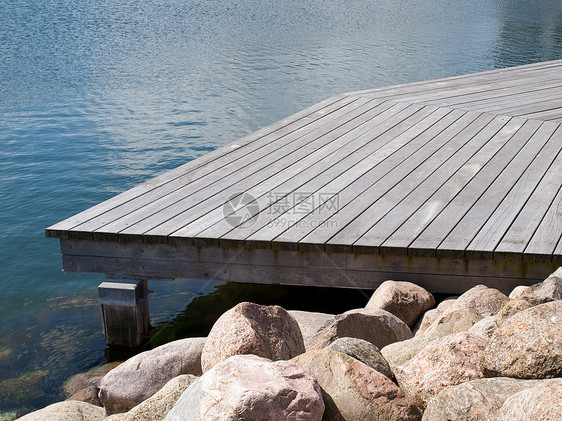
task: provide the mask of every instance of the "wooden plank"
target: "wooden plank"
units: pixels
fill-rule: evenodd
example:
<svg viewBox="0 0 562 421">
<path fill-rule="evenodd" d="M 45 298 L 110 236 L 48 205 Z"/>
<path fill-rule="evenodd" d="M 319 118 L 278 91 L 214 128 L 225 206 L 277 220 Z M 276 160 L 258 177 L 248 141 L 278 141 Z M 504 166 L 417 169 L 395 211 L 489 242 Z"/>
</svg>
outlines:
<svg viewBox="0 0 562 421">
<path fill-rule="evenodd" d="M 421 184 L 409 195 L 404 198 L 394 207 L 387 212 L 376 224 L 357 241 L 352 245 L 356 246 L 382 246 L 392 235 L 403 224 L 439 190 L 444 189 L 449 193 L 449 197 L 459 192 L 485 164 L 508 140 L 525 122 L 521 119 L 510 119 L 504 116 L 497 117 L 469 143 L 460 148 L 447 160 L 428 178 L 420 180 Z M 411 236 L 401 243 L 401 247 L 406 248 L 412 240 Z M 446 185 L 453 187 L 447 190 Z M 395 237 L 390 241 L 396 241 Z M 392 247 L 398 247 L 395 243 Z"/>
<path fill-rule="evenodd" d="M 524 252 L 524 258 L 531 260 L 544 259 L 549 262 L 560 240 L 562 231 L 562 185 L 545 215 L 526 248 Z"/>
<path fill-rule="evenodd" d="M 435 255 L 437 248 L 443 239 L 448 235 L 458 222 L 470 208 L 476 199 L 481 196 L 515 155 L 528 141 L 532 135 L 542 123 L 527 121 L 523 126 L 498 153 L 494 155 L 470 182 L 442 209 L 438 215 L 431 216 L 431 220 L 408 248 L 408 253 Z M 464 248 L 458 254 L 464 256 Z"/>
<path fill-rule="evenodd" d="M 253 151 L 242 156 L 237 161 L 226 156 L 200 168 L 196 173 L 190 173 L 188 177 L 175 180 L 174 184 L 168 183 L 167 189 L 162 189 L 152 194 L 146 194 L 137 200 L 131 201 L 124 207 L 117 208 L 74 228 L 79 231 L 95 231 L 97 238 L 103 238 L 103 233 L 117 233 L 126 229 L 130 226 L 154 215 L 158 218 L 167 216 L 158 212 L 164 210 L 166 214 L 182 207 L 182 200 L 197 203 L 200 197 L 208 197 L 210 188 L 216 188 L 221 183 L 228 182 L 235 177 L 241 178 L 253 173 L 259 169 L 260 159 L 264 157 L 269 157 L 273 160 L 277 157 L 285 155 L 305 145 L 310 138 L 316 139 L 329 130 L 339 117 L 359 107 L 364 107 L 369 103 L 369 99 L 360 99 L 343 107 L 331 110 L 309 124 L 280 137 L 262 138 Z M 148 226 L 151 222 L 144 221 Z"/>
<path fill-rule="evenodd" d="M 470 257 L 480 256 L 481 257 L 493 258 L 493 252 L 541 180 L 552 164 L 562 147 L 562 128 L 558 127 L 543 149 L 538 153 L 522 176 L 514 185 L 508 194 L 482 227 L 470 244 L 466 251 L 470 253 Z"/>
<path fill-rule="evenodd" d="M 557 128 L 557 123 L 545 122 L 533 135 L 505 167 L 502 171 L 481 196 L 474 200 L 470 208 L 458 222 L 448 235 L 442 240 L 437 249 L 437 256 L 446 255 L 451 249 L 456 254 L 458 250 L 465 250 L 486 222 L 514 187 L 520 180 L 525 171 L 531 167 L 532 162 L 539 162 L 539 165 L 532 166 L 532 170 L 536 171 L 543 163 L 535 159 Z M 540 179 L 535 173 L 532 177 L 533 189 Z"/>
<path fill-rule="evenodd" d="M 233 158 L 250 150 L 254 147 L 254 142 L 258 141 L 265 136 L 275 133 L 281 135 L 300 128 L 325 115 L 330 109 L 353 102 L 353 98 L 338 95 L 316 104 L 289 117 L 257 131 L 238 140 L 235 144 L 239 146 L 235 148 L 233 143 L 206 154 L 175 169 L 168 171 L 133 188 L 54 225 L 46 229 L 46 235 L 57 236 L 96 216 L 104 213 L 145 193 L 150 191 L 156 187 L 170 182 L 194 169 L 207 164 L 218 158 L 228 155 Z"/>
<path fill-rule="evenodd" d="M 268 213 L 264 217 L 275 216 L 275 204 L 292 194 L 307 182 L 309 188 L 310 182 L 328 171 L 336 177 L 370 153 L 382 146 L 374 142 L 367 143 L 364 136 L 368 133 L 372 133 L 375 127 L 385 127 L 384 123 L 392 119 L 404 120 L 403 125 L 413 124 L 436 111 L 434 107 L 416 106 L 411 106 L 401 110 L 397 108 L 389 109 L 362 125 L 342 135 L 337 135 L 337 148 L 327 149 L 318 159 L 318 153 L 310 154 L 300 162 L 287 168 L 291 172 L 283 171 L 250 188 L 242 191 L 255 197 L 259 206 L 252 215 L 259 219 L 258 211 Z M 215 209 L 208 211 L 203 215 L 172 235 L 181 237 L 218 238 L 233 228 L 225 218 L 223 206 L 224 199 Z"/>
<path fill-rule="evenodd" d="M 550 168 L 546 173 L 517 217 L 494 251 L 494 258 L 504 258 L 514 255 L 522 255 L 542 220 L 545 214 L 545 210 L 549 208 L 553 202 L 561 187 L 560 180 L 560 174 L 562 174 L 562 152 L 559 152 Z"/>
<path fill-rule="evenodd" d="M 429 139 L 425 137 L 417 138 L 415 143 L 410 142 L 380 162 L 377 156 L 372 156 L 373 164 L 369 171 L 360 176 L 342 177 L 328 183 L 325 187 L 326 191 L 337 191 L 339 206 L 335 213 L 326 215 L 319 215 L 312 212 L 307 215 L 296 215 L 296 219 L 300 222 L 288 228 L 286 226 L 270 227 L 249 237 L 249 240 L 272 240 L 276 243 L 297 243 L 311 232 L 315 232 L 315 227 L 323 226 L 321 235 L 327 236 L 326 232 L 337 228 L 322 225 L 329 218 L 336 221 L 340 227 L 348 223 L 352 213 L 345 215 L 342 211 L 355 199 L 362 204 L 374 199 L 383 193 L 386 181 L 407 172 L 445 143 L 450 133 L 457 131 L 457 125 L 460 126 L 459 131 L 465 126 L 477 118 L 476 114 L 467 113 L 458 119 L 455 125 L 442 126 L 442 119 L 438 127 L 431 131 L 426 131 L 425 135 L 438 133 Z M 314 244 L 324 244 L 325 240 L 316 237 L 312 239 L 307 238 L 307 242 Z M 357 210 L 358 202 L 353 202 L 353 211 Z M 414 154 L 416 159 L 411 159 Z"/>
<path fill-rule="evenodd" d="M 352 244 L 371 227 L 369 220 L 373 218 L 369 215 L 354 224 L 353 221 L 374 203 L 378 201 L 394 187 L 402 183 L 408 175 L 418 170 L 419 182 L 432 172 L 444 156 L 452 154 L 457 147 L 455 141 L 467 142 L 493 119 L 493 115 L 483 115 L 473 112 L 468 112 L 465 116 L 446 128 L 422 148 L 410 151 L 413 153 L 407 159 L 399 163 L 372 184 L 368 185 L 357 183 L 352 184 L 347 190 L 361 192 L 347 201 L 346 190 L 340 193 L 340 208 L 333 218 L 339 223 L 335 227 L 324 227 L 307 232 L 299 239 L 303 243 L 345 245 Z M 406 189 L 405 195 L 410 191 L 411 186 Z M 380 211 L 381 208 L 377 207 L 376 212 Z M 301 231 L 296 234 L 301 236 Z M 285 233 L 283 238 L 287 238 Z"/>
</svg>

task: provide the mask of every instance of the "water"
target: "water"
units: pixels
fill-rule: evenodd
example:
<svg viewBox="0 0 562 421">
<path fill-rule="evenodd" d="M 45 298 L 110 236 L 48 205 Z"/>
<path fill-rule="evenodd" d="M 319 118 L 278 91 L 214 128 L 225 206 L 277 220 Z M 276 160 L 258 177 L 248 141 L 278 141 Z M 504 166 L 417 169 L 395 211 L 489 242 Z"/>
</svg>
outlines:
<svg viewBox="0 0 562 421">
<path fill-rule="evenodd" d="M 113 356 L 105 354 L 95 290 L 104 277 L 98 275 L 62 273 L 57 240 L 44 238 L 44 228 L 163 172 L 335 94 L 343 92 L 562 58 L 562 3 L 558 0 L 523 2 L 516 0 L 355 0 L 241 0 L 226 2 L 206 0 L 100 0 L 93 2 L 74 0 L 0 0 L 0 399 L 0 411 L 29 411 L 60 399 L 60 386 L 68 376 L 101 364 Z M 150 284 L 152 322 L 156 326 L 154 344 L 185 335 L 204 334 L 218 313 L 238 300 L 278 302 L 291 306 L 324 309 L 336 311 L 341 302 L 327 291 L 293 288 L 252 287 L 186 281 Z M 355 292 L 348 294 L 345 305 L 359 305 L 365 297 Z"/>
</svg>

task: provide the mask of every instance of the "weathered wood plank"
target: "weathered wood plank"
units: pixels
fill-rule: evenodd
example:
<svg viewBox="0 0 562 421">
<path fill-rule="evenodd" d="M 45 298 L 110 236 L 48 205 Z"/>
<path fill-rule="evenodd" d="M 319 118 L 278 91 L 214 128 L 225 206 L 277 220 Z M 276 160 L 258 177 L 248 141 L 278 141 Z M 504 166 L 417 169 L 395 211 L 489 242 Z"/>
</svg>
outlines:
<svg viewBox="0 0 562 421">
<path fill-rule="evenodd" d="M 562 230 L 562 189 L 561 187 L 533 236 L 530 240 L 524 252 L 524 259 L 535 260 L 541 258 L 551 261 L 550 254 L 553 254 L 556 247 L 560 241 Z"/>
</svg>

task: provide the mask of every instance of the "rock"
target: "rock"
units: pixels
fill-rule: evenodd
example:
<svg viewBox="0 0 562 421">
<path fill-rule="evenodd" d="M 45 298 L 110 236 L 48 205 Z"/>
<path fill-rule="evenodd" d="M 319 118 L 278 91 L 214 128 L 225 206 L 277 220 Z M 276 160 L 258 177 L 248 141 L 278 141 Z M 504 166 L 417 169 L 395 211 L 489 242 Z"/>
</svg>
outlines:
<svg viewBox="0 0 562 421">
<path fill-rule="evenodd" d="M 65 394 L 67 398 L 75 394 L 81 390 L 93 386 L 99 387 L 102 379 L 108 372 L 120 365 L 120 362 L 111 362 L 95 368 L 87 372 L 74 375 L 65 382 L 63 388 Z"/>
<path fill-rule="evenodd" d="M 392 380 L 394 376 L 388 363 L 382 355 L 379 349 L 374 344 L 361 339 L 344 337 L 346 338 L 340 338 L 328 345 L 325 349 L 343 353 L 362 362 L 368 366 L 379 372 Z"/>
<path fill-rule="evenodd" d="M 253 355 L 237 355 L 217 364 L 213 368 L 206 372 L 183 393 L 176 404 L 165 418 L 166 421 L 231 420 L 263 420 L 280 421 L 284 420 L 305 421 L 321 420 L 324 410 L 324 406 L 320 387 L 310 373 L 292 361 L 279 361 L 275 362 Z"/>
<path fill-rule="evenodd" d="M 562 376 L 562 301 L 553 301 L 524 310 L 505 320 L 494 333 L 482 357 L 482 368 L 487 378 L 503 376 L 517 378 L 546 378 Z"/>
<path fill-rule="evenodd" d="M 396 316 L 406 323 L 410 328 L 414 327 L 416 322 L 424 312 L 430 309 L 434 306 L 435 302 L 434 296 L 420 286 L 410 282 L 401 282 L 389 280 L 381 284 L 373 294 L 365 308 L 376 308 L 388 311 Z"/>
<path fill-rule="evenodd" d="M 313 312 L 293 310 L 289 310 L 288 313 L 295 318 L 301 330 L 302 335 L 304 341 L 305 349 L 308 349 L 308 345 L 309 341 L 314 335 L 323 325 L 329 318 L 335 316 L 331 314 L 317 312 Z"/>
<path fill-rule="evenodd" d="M 168 413 L 176 403 L 184 391 L 199 378 L 190 374 L 178 376 L 167 382 L 165 386 L 152 396 L 138 405 L 134 407 L 126 413 L 115 416 L 114 421 L 154 421 L 163 420 Z"/>
<path fill-rule="evenodd" d="M 17 419 L 18 417 L 18 412 L 16 411 L 12 411 L 8 412 L 0 412 L 0 421 L 13 421 Z"/>
<path fill-rule="evenodd" d="M 434 309 L 429 310 L 425 312 L 423 316 L 419 319 L 416 325 L 412 330 L 412 331 L 416 336 L 422 333 L 447 309 L 455 302 L 458 297 L 454 296 L 453 297 L 449 297 L 444 300 Z"/>
<path fill-rule="evenodd" d="M 497 420 L 499 411 L 506 400 L 514 394 L 537 385 L 538 380 L 522 380 L 507 378 L 489 378 L 469 381 L 455 386 L 447 387 L 430 400 L 423 416 L 423 421 L 439 421 L 444 420 L 467 421 L 476 421 Z"/>
<path fill-rule="evenodd" d="M 99 397 L 106 410 L 108 415 L 125 412 L 152 396 L 166 384 L 169 380 L 182 374 L 201 375 L 201 352 L 206 338 L 188 338 L 169 343 L 151 350 L 136 355 L 109 372 L 104 376 L 100 385 Z"/>
<path fill-rule="evenodd" d="M 464 332 L 456 333 L 439 339 L 427 346 L 410 360 L 404 364 L 395 368 L 394 372 L 399 385 L 406 395 L 422 410 L 426 407 L 431 398 L 447 387 L 459 384 L 468 381 L 484 377 L 479 364 L 482 354 L 488 342 L 487 338 L 481 335 Z"/>
<path fill-rule="evenodd" d="M 510 298 L 515 298 L 527 301 L 533 305 L 537 305 L 558 300 L 562 300 L 562 266 L 557 271 L 550 275 L 545 281 L 535 284 L 524 289 L 523 288 L 517 291 L 513 291 L 510 295 Z"/>
<path fill-rule="evenodd" d="M 529 420 L 538 421 L 542 420 L 547 421 L 562 420 L 562 379 L 558 378 L 550 380 L 541 380 L 537 386 L 522 391 L 513 395 L 506 400 L 499 412 L 498 421 L 509 421 L 518 420 L 525 421 Z"/>
<path fill-rule="evenodd" d="M 498 327 L 497 320 L 496 321 L 497 316 L 490 316 L 485 318 L 484 318 L 474 324 L 468 331 L 468 332 L 482 335 L 491 338 L 492 335 L 497 328 Z"/>
<path fill-rule="evenodd" d="M 509 295 L 508 297 L 511 299 L 517 298 L 516 297 L 529 287 L 521 285 L 522 286 L 519 286 L 515 287 Z"/>
<path fill-rule="evenodd" d="M 278 306 L 264 306 L 252 303 L 244 302 L 225 312 L 216 322 L 212 328 L 202 352 L 202 365 L 203 371 L 207 371 L 219 362 L 223 361 L 234 355 L 251 354 L 274 360 L 287 360 L 306 351 L 305 350 L 301 330 L 296 320 L 284 309 Z"/>
<path fill-rule="evenodd" d="M 337 339 L 343 337 L 350 337 L 363 339 L 376 345 L 379 349 L 391 343 L 404 340 L 409 339 L 413 336 L 407 325 L 400 319 L 396 316 L 384 310 L 376 309 L 355 309 L 330 318 L 314 336 L 309 342 L 310 349 L 319 349 L 325 347 Z"/>
<path fill-rule="evenodd" d="M 502 308 L 496 316 L 497 325 L 501 325 L 505 320 L 511 317 L 519 312 L 534 306 L 530 302 L 517 298 L 513 298 L 506 302 Z"/>
<path fill-rule="evenodd" d="M 473 309 L 469 308 L 461 308 L 447 313 L 438 318 L 430 327 L 425 330 L 424 335 L 437 338 L 460 332 L 467 331 L 476 323 L 482 319 L 481 315 Z"/>
<path fill-rule="evenodd" d="M 98 406 L 102 407 L 103 406 L 100 401 L 98 396 L 99 392 L 99 388 L 92 385 L 80 390 L 66 400 L 75 400 L 89 403 Z"/>
<path fill-rule="evenodd" d="M 482 316 L 482 318 L 497 314 L 501 309 L 503 305 L 509 298 L 498 290 L 496 289 L 487 287 L 483 285 L 479 285 L 470 289 L 464 293 L 448 308 L 443 312 L 442 317 L 454 311 L 466 308 L 474 310 Z"/>
<path fill-rule="evenodd" d="M 42 409 L 26 415 L 18 419 L 22 421 L 89 421 L 104 420 L 104 412 L 103 408 L 84 402 L 69 400 L 50 405 Z"/>
<path fill-rule="evenodd" d="M 324 349 L 317 349 L 306 352 L 292 360 L 312 373 L 322 388 L 326 407 L 325 415 L 323 419 L 327 421 L 336 420 L 360 421 L 375 420 L 386 421 L 399 420 L 403 421 L 422 419 L 419 411 L 397 386 L 387 377 L 359 361 L 344 354 Z"/>
<path fill-rule="evenodd" d="M 13 402 L 24 404 L 29 401 L 39 399 L 45 396 L 41 383 L 45 380 L 49 372 L 45 370 L 36 370 L 34 371 L 25 373 L 18 377 L 10 378 L 0 381 L 0 405 L 7 403 L 13 405 Z"/>
<path fill-rule="evenodd" d="M 402 365 L 411 359 L 427 346 L 438 339 L 424 335 L 420 335 L 406 341 L 396 342 L 381 349 L 381 353 L 389 364 L 393 373 L 394 373 L 396 367 Z"/>
</svg>

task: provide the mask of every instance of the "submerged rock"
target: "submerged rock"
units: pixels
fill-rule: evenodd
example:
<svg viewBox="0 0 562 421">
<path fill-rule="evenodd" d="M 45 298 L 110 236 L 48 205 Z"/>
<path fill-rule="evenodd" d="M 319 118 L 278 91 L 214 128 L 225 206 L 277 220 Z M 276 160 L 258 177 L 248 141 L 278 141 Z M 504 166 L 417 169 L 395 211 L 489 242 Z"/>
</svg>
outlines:
<svg viewBox="0 0 562 421">
<path fill-rule="evenodd" d="M 363 363 L 347 355 L 325 349 L 315 349 L 301 355 L 292 360 L 312 373 L 322 388 L 326 408 L 323 420 L 328 421 L 336 420 L 357 421 L 411 421 L 421 419 L 421 414 L 410 399 L 387 377 Z"/>
<path fill-rule="evenodd" d="M 217 364 L 185 390 L 175 405 L 166 416 L 165 421 L 261 420 L 282 421 L 321 421 L 324 410 L 324 405 L 319 385 L 310 373 L 291 361 L 281 361 L 273 362 L 267 359 L 253 355 L 237 355 Z"/>
<path fill-rule="evenodd" d="M 99 397 L 108 414 L 126 412 L 154 394 L 164 386 L 169 380 L 182 374 L 201 375 L 201 351 L 206 338 L 188 338 L 169 343 L 148 351 L 139 354 L 131 358 L 114 369 L 104 376 L 100 385 Z"/>
<path fill-rule="evenodd" d="M 393 281 L 389 280 L 382 283 L 373 294 L 365 308 L 376 308 L 388 311 L 396 316 L 406 323 L 408 327 L 413 328 L 416 322 L 424 312 L 430 309 L 434 306 L 435 302 L 433 295 L 421 287 L 411 282 L 397 281 Z"/>
</svg>

